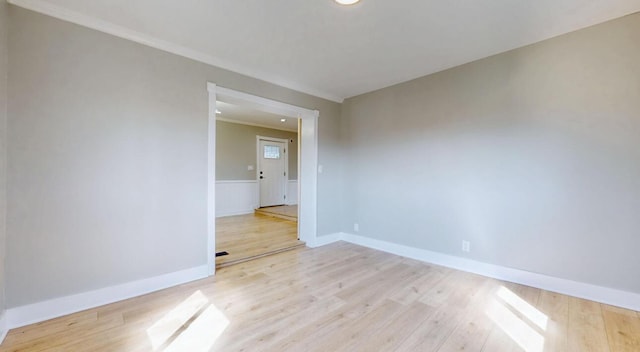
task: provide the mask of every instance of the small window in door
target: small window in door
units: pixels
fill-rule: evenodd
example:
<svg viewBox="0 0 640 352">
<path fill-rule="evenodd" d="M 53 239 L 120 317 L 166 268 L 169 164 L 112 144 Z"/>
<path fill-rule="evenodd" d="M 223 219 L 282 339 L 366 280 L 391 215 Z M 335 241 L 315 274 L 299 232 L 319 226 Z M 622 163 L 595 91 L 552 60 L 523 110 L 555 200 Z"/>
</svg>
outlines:
<svg viewBox="0 0 640 352">
<path fill-rule="evenodd" d="M 265 145 L 264 148 L 264 158 L 267 159 L 280 159 L 280 150 L 279 146 Z"/>
</svg>

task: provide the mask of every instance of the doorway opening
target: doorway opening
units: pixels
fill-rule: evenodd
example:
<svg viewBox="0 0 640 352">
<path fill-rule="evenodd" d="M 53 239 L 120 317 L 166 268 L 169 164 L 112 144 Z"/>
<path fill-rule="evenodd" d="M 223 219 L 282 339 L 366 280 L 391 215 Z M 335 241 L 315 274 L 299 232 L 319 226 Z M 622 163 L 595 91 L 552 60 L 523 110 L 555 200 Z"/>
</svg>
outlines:
<svg viewBox="0 0 640 352">
<path fill-rule="evenodd" d="M 209 146 L 208 239 L 207 254 L 210 275 L 216 272 L 216 252 L 228 252 L 217 260 L 230 263 L 236 260 L 228 260 L 239 248 L 243 250 L 249 248 L 247 255 L 252 258 L 264 255 L 248 247 L 264 247 L 268 254 L 279 251 L 278 245 L 270 246 L 268 241 L 252 229 L 259 228 L 272 228 L 272 235 L 278 236 L 293 235 L 293 241 L 305 241 L 310 247 L 314 245 L 316 237 L 317 157 L 317 124 L 318 112 L 217 86 L 209 82 Z M 231 105 L 246 110 L 253 110 L 255 115 L 276 116 L 281 130 L 290 130 L 295 135 L 284 135 L 274 132 L 274 124 L 258 121 L 238 121 L 225 112 Z M 246 137 L 247 133 L 253 133 L 254 143 L 250 146 L 254 160 L 236 160 L 232 165 L 229 160 L 242 158 L 238 150 L 230 150 L 229 144 L 218 144 L 216 140 L 240 139 L 240 135 Z M 251 188 L 249 198 L 253 197 L 253 207 L 236 208 L 245 215 L 235 214 L 228 201 L 239 203 Z M 242 242 L 252 237 L 257 240 L 253 246 Z M 218 123 L 221 132 L 223 128 L 234 132 L 216 133 Z M 232 242 L 239 246 L 232 250 L 226 248 Z M 249 214 L 248 208 L 256 209 L 255 213 Z M 254 132 L 248 132 L 247 126 L 252 126 Z M 235 231 L 235 237 L 227 236 Z M 231 242 L 222 240 L 226 236 Z"/>
<path fill-rule="evenodd" d="M 304 247 L 304 242 L 299 240 L 297 225 L 298 221 L 297 212 L 285 216 L 281 214 L 284 209 L 297 209 L 298 201 L 297 193 L 298 175 L 298 119 L 292 119 L 287 124 L 287 118 L 219 98 L 217 102 L 216 145 L 216 267 L 220 268 L 288 250 Z"/>
</svg>

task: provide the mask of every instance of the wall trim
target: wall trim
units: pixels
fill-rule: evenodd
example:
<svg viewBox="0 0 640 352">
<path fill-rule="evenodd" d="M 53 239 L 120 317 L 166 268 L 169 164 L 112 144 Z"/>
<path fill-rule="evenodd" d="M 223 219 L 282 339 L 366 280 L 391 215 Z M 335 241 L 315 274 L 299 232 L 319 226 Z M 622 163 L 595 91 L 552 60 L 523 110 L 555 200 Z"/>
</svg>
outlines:
<svg viewBox="0 0 640 352">
<path fill-rule="evenodd" d="M 11 4 L 29 10 L 105 33 L 141 44 L 150 47 L 200 62 L 273 84 L 307 94 L 342 104 L 344 98 L 297 83 L 286 80 L 268 73 L 253 69 L 246 66 L 220 59 L 206 53 L 168 41 L 140 32 L 91 16 L 40 0 L 6 0 Z"/>
<path fill-rule="evenodd" d="M 241 215 L 252 214 L 258 206 L 257 203 L 255 190 L 258 186 L 256 180 L 216 180 L 215 185 L 216 218 Z"/>
<path fill-rule="evenodd" d="M 6 311 L 3 311 L 0 315 L 0 344 L 2 344 L 4 340 L 5 339 L 9 329 L 7 324 L 6 317 L 7 316 Z"/>
<path fill-rule="evenodd" d="M 208 104 L 207 149 L 207 241 L 207 245 L 206 249 L 207 255 L 208 275 L 215 275 L 215 256 L 216 208 L 216 198 L 217 194 L 216 190 L 218 186 L 216 183 L 216 130 L 217 126 L 216 117 L 216 110 L 217 96 L 216 92 L 217 86 L 211 82 L 207 82 Z"/>
<path fill-rule="evenodd" d="M 341 240 L 350 243 L 394 254 L 421 261 L 481 275 L 497 279 L 521 284 L 585 299 L 633 310 L 640 311 L 640 294 L 566 279 L 559 278 L 537 273 L 482 262 L 474 260 L 398 244 L 343 232 L 318 237 L 311 247 L 317 247 Z"/>
<path fill-rule="evenodd" d="M 216 180 L 216 184 L 229 184 L 246 183 L 257 183 L 257 181 L 255 180 Z"/>
<path fill-rule="evenodd" d="M 340 241 L 345 241 L 344 237 L 347 234 L 339 232 L 341 233 L 336 233 L 319 236 L 318 236 L 312 241 L 306 243 L 306 247 L 307 246 L 311 248 L 315 248 L 319 247 Z"/>
<path fill-rule="evenodd" d="M 246 215 L 255 213 L 255 209 L 250 209 L 252 210 L 246 209 L 242 210 L 232 211 L 220 213 L 216 215 L 216 218 L 220 218 L 233 216 Z"/>
<path fill-rule="evenodd" d="M 149 278 L 139 280 L 86 292 L 7 309 L 5 316 L 6 328 L 12 329 L 40 322 L 127 299 L 208 277 L 208 266 L 206 265 L 196 267 Z"/>
<path fill-rule="evenodd" d="M 416 248 L 347 233 L 340 232 L 316 237 L 314 241 L 306 244 L 310 247 L 315 248 L 339 241 L 343 241 L 401 256 L 468 272 L 582 298 L 638 311 L 640 310 L 640 294 L 569 280 L 501 266 Z M 2 342 L 8 330 L 120 301 L 208 277 L 208 266 L 204 265 L 189 269 L 73 295 L 67 296 L 9 309 L 0 316 L 0 343 Z"/>
</svg>

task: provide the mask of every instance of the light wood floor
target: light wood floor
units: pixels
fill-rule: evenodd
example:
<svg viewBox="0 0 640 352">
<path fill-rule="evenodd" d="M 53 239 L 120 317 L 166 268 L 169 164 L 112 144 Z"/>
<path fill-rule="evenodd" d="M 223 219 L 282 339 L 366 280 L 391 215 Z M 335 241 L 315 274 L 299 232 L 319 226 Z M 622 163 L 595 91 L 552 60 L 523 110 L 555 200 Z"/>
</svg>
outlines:
<svg viewBox="0 0 640 352">
<path fill-rule="evenodd" d="M 298 205 L 285 205 L 283 206 L 277 206 L 260 208 L 255 210 L 256 214 L 261 214 L 273 216 L 293 221 L 297 221 L 298 215 Z"/>
<path fill-rule="evenodd" d="M 10 331 L 0 351 L 149 351 L 154 350 L 177 351 L 485 351 L 640 351 L 640 316 L 636 312 L 423 263 L 341 242 L 314 249 L 298 249 L 221 269 L 214 277 L 46 322 Z"/>
<path fill-rule="evenodd" d="M 216 219 L 216 252 L 228 251 L 229 255 L 216 257 L 216 266 L 221 267 L 290 249 L 303 246 L 305 244 L 298 240 L 297 229 L 297 222 L 259 214 L 250 214 L 237 216 L 224 217 Z"/>
</svg>

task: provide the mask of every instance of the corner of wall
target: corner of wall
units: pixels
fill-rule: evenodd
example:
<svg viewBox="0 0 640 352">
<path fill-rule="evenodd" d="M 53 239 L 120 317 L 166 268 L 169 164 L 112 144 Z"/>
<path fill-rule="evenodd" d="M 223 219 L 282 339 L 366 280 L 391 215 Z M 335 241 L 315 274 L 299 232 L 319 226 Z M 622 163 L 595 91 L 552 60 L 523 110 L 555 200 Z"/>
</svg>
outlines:
<svg viewBox="0 0 640 352">
<path fill-rule="evenodd" d="M 4 0 L 0 0 L 0 343 L 2 343 L 7 332 L 5 308 L 5 260 L 6 238 L 6 135 L 7 111 L 8 51 L 8 3 Z"/>
<path fill-rule="evenodd" d="M 2 344 L 8 332 L 8 329 L 6 319 L 6 311 L 3 309 L 2 313 L 0 313 L 0 345 Z"/>
</svg>

